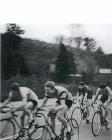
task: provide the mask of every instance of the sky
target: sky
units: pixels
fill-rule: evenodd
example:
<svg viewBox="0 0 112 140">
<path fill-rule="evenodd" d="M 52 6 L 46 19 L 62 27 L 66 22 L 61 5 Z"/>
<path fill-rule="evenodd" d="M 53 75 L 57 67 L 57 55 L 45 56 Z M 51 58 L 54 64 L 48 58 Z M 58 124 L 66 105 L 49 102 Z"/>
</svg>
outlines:
<svg viewBox="0 0 112 140">
<path fill-rule="evenodd" d="M 97 0 L 97 4 L 96 6 L 95 0 L 93 2 L 89 0 L 85 0 L 90 6 L 86 5 L 87 7 L 83 6 L 86 4 L 79 0 L 76 3 L 76 0 L 69 0 L 71 1 L 66 0 L 66 2 L 62 0 L 9 0 L 0 0 L 1 6 L 0 4 L 1 16 L 1 25 L 0 29 L 2 33 L 5 29 L 4 25 L 7 23 L 17 23 L 21 28 L 25 30 L 25 35 L 24 33 L 23 37 L 33 38 L 31 39 L 37 39 L 49 42 L 53 42 L 55 36 L 58 35 L 71 36 L 71 28 L 70 24 L 78 24 L 76 25 L 82 24 L 76 28 L 74 28 L 74 32 L 76 36 L 76 34 L 87 35 L 94 38 L 103 49 L 105 53 L 112 53 L 112 20 L 111 22 L 112 17 L 110 17 L 111 10 L 111 4 L 108 2 L 99 0 L 99 3 Z M 108 8 L 106 10 L 106 8 L 107 3 L 108 4 Z M 90 12 L 91 8 L 93 10 Z M 100 5 L 100 10 L 99 8 Z"/>
</svg>

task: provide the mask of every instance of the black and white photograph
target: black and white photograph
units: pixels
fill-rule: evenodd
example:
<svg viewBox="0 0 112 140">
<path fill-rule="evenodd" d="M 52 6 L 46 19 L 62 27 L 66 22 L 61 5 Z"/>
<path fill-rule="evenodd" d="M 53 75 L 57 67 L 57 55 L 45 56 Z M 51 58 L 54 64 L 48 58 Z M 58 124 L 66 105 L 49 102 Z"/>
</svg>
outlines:
<svg viewBox="0 0 112 140">
<path fill-rule="evenodd" d="M 1 6 L 0 38 L 1 47 L 0 48 L 1 53 L 0 58 L 1 58 L 0 69 L 0 79 L 1 83 L 0 88 L 1 92 L 0 101 L 0 140 L 112 140 L 112 19 L 112 15 L 110 18 L 111 9 L 111 4 L 100 0 L 95 2 L 87 0 L 86 3 L 79 0 L 79 3 L 75 0 L 68 1 L 60 0 L 55 1 L 51 0 L 31 0 L 0 0 Z M 108 7 L 104 10 L 107 3 Z"/>
</svg>

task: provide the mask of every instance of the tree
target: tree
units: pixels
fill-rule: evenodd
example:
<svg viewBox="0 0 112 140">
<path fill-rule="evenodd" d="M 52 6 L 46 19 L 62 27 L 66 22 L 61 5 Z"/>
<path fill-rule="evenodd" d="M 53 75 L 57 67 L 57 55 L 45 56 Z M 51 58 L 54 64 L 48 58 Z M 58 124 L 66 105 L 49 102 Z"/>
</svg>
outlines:
<svg viewBox="0 0 112 140">
<path fill-rule="evenodd" d="M 86 50 L 89 52 L 94 52 L 96 49 L 96 42 L 93 38 L 85 37 L 83 40 L 85 41 L 84 46 L 86 46 Z"/>
<path fill-rule="evenodd" d="M 104 53 L 101 47 L 98 47 L 96 51 L 94 52 L 98 55 L 104 55 Z"/>
<path fill-rule="evenodd" d="M 64 43 L 65 39 L 66 38 L 62 35 L 58 35 L 55 37 L 56 43 L 60 44 Z"/>
<path fill-rule="evenodd" d="M 14 23 L 8 23 L 6 26 L 6 32 L 13 33 L 17 35 L 24 34 L 25 31 L 20 28 L 21 27 Z"/>
<path fill-rule="evenodd" d="M 56 65 L 56 71 L 58 80 L 63 82 L 64 81 L 66 80 L 66 76 L 72 73 L 70 72 L 73 72 L 74 64 L 73 54 L 72 56 L 71 53 L 69 53 L 65 45 L 64 44 L 60 44 L 60 50 L 57 58 Z M 74 71 L 75 73 L 75 68 Z"/>
<path fill-rule="evenodd" d="M 1 70 L 3 78 L 5 79 L 9 79 L 11 76 L 15 75 L 19 72 L 23 74 L 26 71 L 26 73 L 29 73 L 25 70 L 28 68 L 26 68 L 26 64 L 23 56 L 19 53 L 20 43 L 22 42 L 22 38 L 19 36 L 18 35 L 18 34 L 23 33 L 19 26 L 18 26 L 15 24 L 11 24 L 7 25 L 7 32 L 1 35 L 1 46 L 2 52 L 1 50 L 1 55 L 2 65 L 1 63 L 2 68 Z"/>
<path fill-rule="evenodd" d="M 69 68 L 69 73 L 71 74 L 75 74 L 76 72 L 76 67 L 74 55 L 72 51 L 69 51 L 68 54 Z"/>
</svg>

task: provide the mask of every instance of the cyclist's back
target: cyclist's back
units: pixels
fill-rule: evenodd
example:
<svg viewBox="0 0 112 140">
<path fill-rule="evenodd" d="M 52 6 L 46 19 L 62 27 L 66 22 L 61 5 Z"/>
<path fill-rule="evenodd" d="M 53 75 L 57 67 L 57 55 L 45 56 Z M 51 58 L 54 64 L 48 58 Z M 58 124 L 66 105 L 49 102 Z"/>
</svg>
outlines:
<svg viewBox="0 0 112 140">
<path fill-rule="evenodd" d="M 20 87 L 20 93 L 22 97 L 26 96 L 27 97 L 27 101 L 32 100 L 36 100 L 38 103 L 38 98 L 36 94 L 30 89 L 26 87 Z"/>
<path fill-rule="evenodd" d="M 57 95 L 58 100 L 59 99 L 63 98 L 64 99 L 65 97 L 65 100 L 73 100 L 73 97 L 71 93 L 65 88 L 61 86 L 55 86 L 56 91 Z"/>
</svg>

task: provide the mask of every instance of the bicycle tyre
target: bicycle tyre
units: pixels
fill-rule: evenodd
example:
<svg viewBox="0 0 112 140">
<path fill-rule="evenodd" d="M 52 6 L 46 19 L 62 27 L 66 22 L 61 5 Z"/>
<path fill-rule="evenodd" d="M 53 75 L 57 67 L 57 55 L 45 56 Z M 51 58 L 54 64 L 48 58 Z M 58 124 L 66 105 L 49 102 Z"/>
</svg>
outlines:
<svg viewBox="0 0 112 140">
<path fill-rule="evenodd" d="M 4 119 L 0 120 L 1 129 L 0 134 L 0 139 L 3 140 L 14 140 L 14 139 L 16 132 L 16 128 L 14 122 L 9 119 Z M 5 125 L 7 126 L 4 126 Z M 9 132 L 9 130 L 10 130 L 10 131 Z"/>
<path fill-rule="evenodd" d="M 76 120 L 73 118 L 70 119 L 71 131 L 71 137 L 72 135 L 71 140 L 78 140 L 79 138 L 79 126 L 77 120 Z"/>
<path fill-rule="evenodd" d="M 76 121 L 77 120 L 79 126 L 80 126 L 82 119 L 82 113 L 80 109 L 80 107 L 75 107 L 72 111 L 71 116 L 71 120 L 73 117 Z"/>
<path fill-rule="evenodd" d="M 112 111 L 109 107 L 108 110 L 108 119 L 109 123 L 108 121 L 109 125 L 107 126 L 106 124 L 105 128 L 106 126 L 106 130 L 110 130 L 110 129 L 112 125 Z"/>
<path fill-rule="evenodd" d="M 91 127 L 92 131 L 92 133 L 94 136 L 98 136 L 99 133 L 101 129 L 101 119 L 100 112 L 98 111 L 96 111 L 93 116 L 92 121 Z M 95 124 L 98 125 L 98 123 L 94 121 L 96 120 L 94 119 L 98 120 L 99 119 L 100 120 L 99 124 L 98 129 L 97 131 L 94 130 L 94 126 Z M 97 117 L 95 116 L 99 115 L 99 118 L 96 119 L 95 117 Z"/>
<path fill-rule="evenodd" d="M 33 140 L 51 140 L 51 135 L 50 131 L 47 126 L 38 126 L 38 127 L 35 132 L 36 133 L 31 134 L 30 138 Z M 35 137 L 32 135 L 36 134 L 36 136 Z"/>
</svg>

